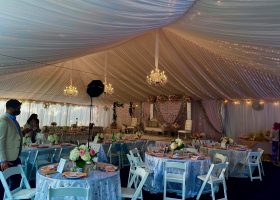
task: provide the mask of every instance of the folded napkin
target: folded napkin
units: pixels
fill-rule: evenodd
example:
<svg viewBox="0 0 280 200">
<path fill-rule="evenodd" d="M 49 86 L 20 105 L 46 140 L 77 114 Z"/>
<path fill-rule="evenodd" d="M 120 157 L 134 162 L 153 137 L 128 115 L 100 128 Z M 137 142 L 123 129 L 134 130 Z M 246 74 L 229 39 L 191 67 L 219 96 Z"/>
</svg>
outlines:
<svg viewBox="0 0 280 200">
<path fill-rule="evenodd" d="M 87 173 L 77 172 L 64 172 L 63 171 L 62 176 L 67 177 L 78 177 L 82 178 L 83 177 L 87 177 Z"/>
<path fill-rule="evenodd" d="M 194 160 L 204 160 L 206 158 L 203 156 L 192 156 L 191 159 Z"/>
<path fill-rule="evenodd" d="M 41 173 L 44 175 L 53 174 L 53 173 L 57 173 L 57 169 L 58 163 L 55 163 L 55 164 L 44 166 L 40 168 Z"/>
<path fill-rule="evenodd" d="M 103 163 L 98 163 L 98 167 L 97 165 L 98 169 L 100 169 L 102 171 L 110 172 L 114 172 L 119 168 L 111 164 Z"/>
<path fill-rule="evenodd" d="M 116 167 L 111 165 L 107 165 L 109 166 L 105 166 L 105 168 L 104 168 L 106 172 L 115 172 L 116 171 Z"/>
</svg>

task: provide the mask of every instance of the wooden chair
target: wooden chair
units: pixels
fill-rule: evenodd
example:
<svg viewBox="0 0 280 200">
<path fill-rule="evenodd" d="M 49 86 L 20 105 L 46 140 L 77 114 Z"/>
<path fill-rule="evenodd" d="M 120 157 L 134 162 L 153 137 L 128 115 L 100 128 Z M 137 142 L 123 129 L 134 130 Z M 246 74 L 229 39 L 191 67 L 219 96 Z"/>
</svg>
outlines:
<svg viewBox="0 0 280 200">
<path fill-rule="evenodd" d="M 137 123 L 137 118 L 131 118 L 131 125 L 126 127 L 127 130 L 132 130 L 133 134 L 134 132 L 136 127 L 138 122 Z"/>
<path fill-rule="evenodd" d="M 75 187 L 65 187 L 53 188 L 49 187 L 48 198 L 48 200 L 52 200 L 52 198 L 59 197 L 84 197 L 85 200 L 88 200 L 89 198 L 89 188 Z"/>
<path fill-rule="evenodd" d="M 0 170 L 0 178 L 5 192 L 3 200 L 11 200 L 18 199 L 16 200 L 23 199 L 34 199 L 36 190 L 35 188 L 31 188 L 25 174 L 21 165 L 19 165 L 15 167 L 11 167 L 7 169 L 2 172 Z M 12 176 L 17 174 L 20 175 L 21 175 L 21 179 L 20 186 L 17 188 L 11 191 L 7 182 L 7 179 Z"/>
<path fill-rule="evenodd" d="M 211 186 L 211 190 L 212 200 L 215 200 L 215 188 L 214 186 L 218 184 L 222 184 L 223 186 L 224 194 L 224 198 L 220 199 L 221 200 L 227 200 L 227 191 L 225 177 L 225 172 L 228 166 L 228 162 L 224 163 L 214 164 L 211 164 L 210 169 L 209 169 L 207 174 L 198 176 L 197 178 L 203 181 L 202 185 L 200 189 L 196 198 L 196 200 L 199 200 L 204 189 L 207 183 L 208 184 Z"/>
<path fill-rule="evenodd" d="M 174 200 L 177 198 L 170 198 L 166 196 L 167 191 L 174 192 L 179 192 L 178 190 L 171 190 L 167 188 L 167 183 L 170 182 L 174 183 L 178 183 L 182 184 L 182 191 L 180 191 L 181 194 L 182 192 L 182 198 L 180 199 L 184 200 L 185 199 L 185 195 L 186 185 L 185 187 L 186 181 L 186 163 L 176 162 L 172 162 L 166 161 L 168 162 L 164 162 L 164 200 Z M 183 173 L 176 173 L 170 172 L 171 168 L 173 170 L 175 169 L 176 171 L 180 171 Z"/>
<path fill-rule="evenodd" d="M 187 139 L 187 135 L 190 139 L 191 138 L 192 126 L 192 120 L 186 120 L 185 122 L 185 126 L 184 130 L 178 130 L 178 137 L 180 133 L 186 134 L 185 135 L 185 139 Z"/>
</svg>

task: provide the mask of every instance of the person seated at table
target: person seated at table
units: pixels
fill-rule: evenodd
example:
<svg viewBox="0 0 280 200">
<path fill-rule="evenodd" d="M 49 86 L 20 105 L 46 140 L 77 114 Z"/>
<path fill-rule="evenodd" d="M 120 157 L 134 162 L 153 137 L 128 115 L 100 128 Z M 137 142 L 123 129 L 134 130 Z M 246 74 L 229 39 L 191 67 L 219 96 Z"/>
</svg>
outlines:
<svg viewBox="0 0 280 200">
<path fill-rule="evenodd" d="M 36 142 L 36 136 L 37 132 L 40 132 L 41 131 L 39 127 L 39 122 L 38 115 L 36 114 L 32 114 L 27 121 L 27 123 L 25 124 L 22 132 L 24 136 L 29 135 L 31 138 L 32 143 Z"/>
</svg>

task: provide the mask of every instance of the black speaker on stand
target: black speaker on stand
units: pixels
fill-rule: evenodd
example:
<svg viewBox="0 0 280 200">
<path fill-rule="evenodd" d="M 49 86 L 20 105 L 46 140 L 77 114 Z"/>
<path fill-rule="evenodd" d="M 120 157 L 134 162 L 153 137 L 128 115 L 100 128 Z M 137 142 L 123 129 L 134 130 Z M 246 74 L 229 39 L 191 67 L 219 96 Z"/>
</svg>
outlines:
<svg viewBox="0 0 280 200">
<path fill-rule="evenodd" d="M 104 91 L 104 85 L 102 81 L 100 80 L 94 80 L 90 82 L 87 87 L 87 93 L 90 97 L 91 98 L 90 111 L 90 116 L 88 138 L 88 146 L 89 148 L 90 137 L 94 123 L 92 123 L 92 99 L 93 97 L 97 97 L 101 95 Z"/>
</svg>

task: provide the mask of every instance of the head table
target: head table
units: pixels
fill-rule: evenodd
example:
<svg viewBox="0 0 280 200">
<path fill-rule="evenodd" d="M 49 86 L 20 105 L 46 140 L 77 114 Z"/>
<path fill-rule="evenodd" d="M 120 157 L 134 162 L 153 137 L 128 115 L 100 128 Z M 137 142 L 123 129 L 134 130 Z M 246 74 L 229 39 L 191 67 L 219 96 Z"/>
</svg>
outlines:
<svg viewBox="0 0 280 200">
<path fill-rule="evenodd" d="M 90 191 L 88 192 L 90 193 L 89 200 L 121 200 L 121 187 L 120 176 L 119 171 L 112 172 L 108 172 L 99 170 L 94 170 L 90 172 L 87 177 L 75 179 L 70 179 L 63 177 L 61 173 L 56 173 L 47 175 L 41 174 L 43 173 L 38 169 L 36 176 L 36 193 L 35 200 L 48 200 L 48 188 L 51 187 L 55 188 L 62 187 L 81 187 L 85 188 L 88 187 Z M 73 197 L 66 197 L 62 198 L 55 198 L 55 200 L 78 200 L 81 198 Z"/>
<path fill-rule="evenodd" d="M 164 167 L 163 163 L 166 161 L 179 162 L 186 162 L 186 198 L 193 197 L 197 194 L 200 188 L 202 183 L 197 177 L 199 175 L 207 174 L 208 171 L 211 164 L 210 158 L 206 158 L 202 160 L 193 160 L 188 158 L 186 159 L 176 159 L 165 157 L 159 157 L 151 155 L 146 152 L 145 155 L 145 164 L 149 170 L 154 171 L 149 176 L 145 184 L 145 189 L 153 193 L 162 193 L 164 189 Z M 181 190 L 182 186 L 174 183 L 169 183 L 168 188 L 177 190 Z M 174 173 L 176 173 L 176 169 L 174 169 Z"/>
</svg>

